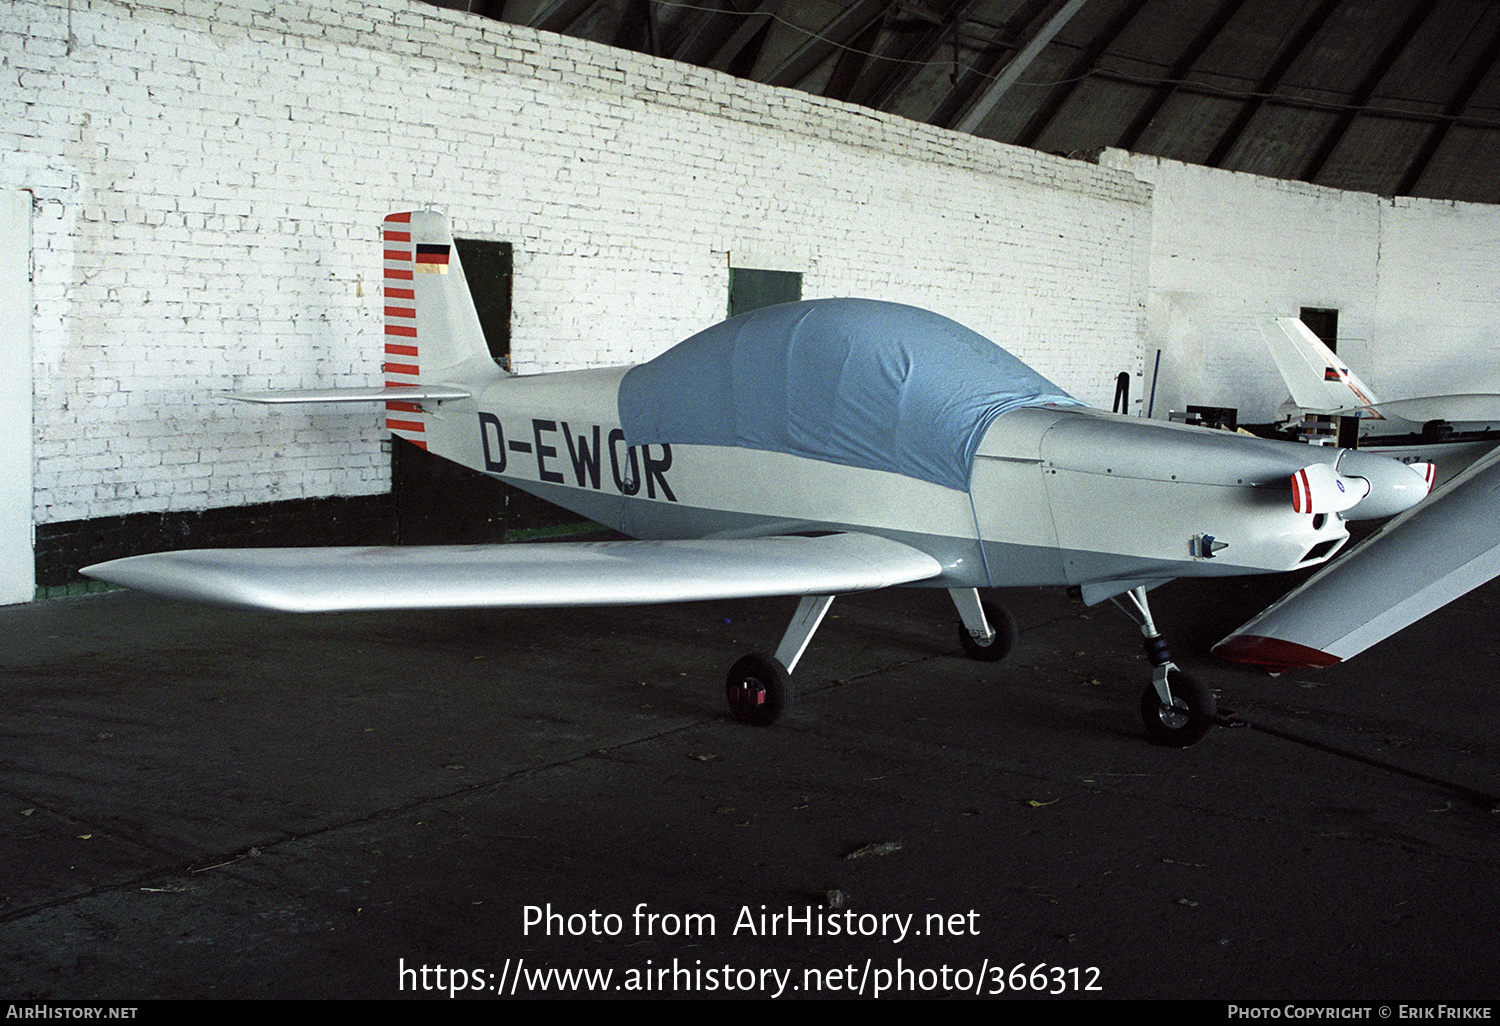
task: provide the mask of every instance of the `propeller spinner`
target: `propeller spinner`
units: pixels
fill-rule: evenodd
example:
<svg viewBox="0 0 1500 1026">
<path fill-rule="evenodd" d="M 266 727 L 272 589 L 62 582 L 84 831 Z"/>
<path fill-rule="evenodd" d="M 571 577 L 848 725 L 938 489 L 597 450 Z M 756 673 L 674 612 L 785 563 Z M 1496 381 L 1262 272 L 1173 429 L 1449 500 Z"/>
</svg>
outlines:
<svg viewBox="0 0 1500 1026">
<path fill-rule="evenodd" d="M 1403 464 L 1385 457 L 1353 451 L 1341 452 L 1337 464 L 1315 463 L 1303 468 L 1291 476 L 1294 511 L 1305 514 L 1341 513 L 1346 520 L 1385 518 L 1401 512 L 1417 504 L 1430 492 L 1435 475 L 1434 466 L 1429 463 Z"/>
</svg>

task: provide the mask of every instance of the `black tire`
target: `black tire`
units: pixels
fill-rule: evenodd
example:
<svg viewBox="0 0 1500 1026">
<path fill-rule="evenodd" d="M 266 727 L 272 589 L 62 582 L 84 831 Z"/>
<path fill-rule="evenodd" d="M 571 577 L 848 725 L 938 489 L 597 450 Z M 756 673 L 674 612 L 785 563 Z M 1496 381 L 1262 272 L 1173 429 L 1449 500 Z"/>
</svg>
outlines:
<svg viewBox="0 0 1500 1026">
<path fill-rule="evenodd" d="M 1018 638 L 1018 629 L 1014 620 L 1004 608 L 987 600 L 982 600 L 980 605 L 994 634 L 988 645 L 977 641 L 969 632 L 966 626 L 960 623 L 960 639 L 964 650 L 969 658 L 980 661 L 999 661 L 1008 656 L 1013 649 Z"/>
<path fill-rule="evenodd" d="M 1216 700 L 1207 686 L 1191 675 L 1178 671 L 1169 673 L 1168 683 L 1173 699 L 1172 707 L 1163 706 L 1154 685 L 1148 685 L 1141 699 L 1141 713 L 1148 737 L 1155 744 L 1171 747 L 1186 748 L 1200 741 L 1213 725 L 1217 712 Z"/>
<path fill-rule="evenodd" d="M 773 657 L 752 653 L 741 658 L 732 667 L 726 680 L 726 695 L 732 716 L 741 722 L 757 726 L 769 726 L 790 710 L 792 702 L 792 684 L 790 675 L 781 662 Z"/>
</svg>

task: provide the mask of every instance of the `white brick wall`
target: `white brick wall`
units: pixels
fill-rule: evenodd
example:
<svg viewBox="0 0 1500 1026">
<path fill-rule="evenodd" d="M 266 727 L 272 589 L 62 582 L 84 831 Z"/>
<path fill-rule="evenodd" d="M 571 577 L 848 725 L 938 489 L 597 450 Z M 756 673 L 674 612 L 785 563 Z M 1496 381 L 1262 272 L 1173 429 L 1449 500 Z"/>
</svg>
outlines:
<svg viewBox="0 0 1500 1026">
<path fill-rule="evenodd" d="M 1361 375 L 1385 397 L 1475 392 L 1500 392 L 1500 208 L 1488 205 L 1397 200 L 1382 200 L 1378 287 L 1368 354 L 1360 354 L 1362 366 L 1367 356 L 1370 371 Z"/>
<path fill-rule="evenodd" d="M 1339 352 L 1382 398 L 1500 389 L 1500 208 L 1488 205 L 1377 197 L 1107 151 L 1101 163 L 1132 172 L 1154 187 L 1145 354 L 1149 368 L 1159 348 L 1163 354 L 1154 415 L 1189 404 L 1238 407 L 1242 423 L 1270 420 L 1288 395 L 1257 326 L 1269 316 L 1296 316 L 1303 306 L 1339 309 Z"/>
<path fill-rule="evenodd" d="M 0 8 L 0 186 L 32 189 L 35 200 L 36 505 L 38 523 L 147 510 L 185 510 L 306 496 L 377 493 L 388 485 L 378 417 L 248 409 L 213 398 L 227 388 L 345 385 L 379 380 L 378 222 L 389 211 L 429 205 L 448 211 L 458 233 L 516 244 L 514 361 L 525 372 L 642 360 L 724 315 L 730 251 L 776 251 L 805 263 L 805 296 L 862 295 L 927 305 L 992 336 L 1084 399 L 1107 405 L 1118 370 L 1139 373 L 1150 190 L 1130 174 L 989 143 L 801 94 L 402 0 L 72 0 L 70 43 L 66 0 L 11 0 Z"/>
</svg>

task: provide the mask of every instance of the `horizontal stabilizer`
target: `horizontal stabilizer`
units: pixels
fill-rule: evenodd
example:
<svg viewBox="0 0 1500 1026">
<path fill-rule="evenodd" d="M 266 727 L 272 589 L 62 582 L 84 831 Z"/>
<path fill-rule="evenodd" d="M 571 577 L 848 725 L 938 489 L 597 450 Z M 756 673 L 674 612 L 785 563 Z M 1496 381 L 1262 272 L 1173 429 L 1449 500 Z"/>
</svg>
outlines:
<svg viewBox="0 0 1500 1026">
<path fill-rule="evenodd" d="M 408 386 L 383 386 L 316 389 L 296 389 L 225 393 L 226 397 L 240 401 L 264 404 L 400 402 L 432 401 L 437 402 L 470 398 L 472 394 L 467 390 L 449 385 L 412 385 Z"/>
<path fill-rule="evenodd" d="M 1259 665 L 1273 670 L 1330 665 L 1345 660 L 1500 574 L 1500 521 L 1494 517 L 1494 495 L 1500 488 L 1500 454 L 1492 453 L 1399 517 L 1218 644 L 1212 651 L 1223 659 Z"/>
<path fill-rule="evenodd" d="M 905 544 L 869 535 L 843 533 L 831 535 L 673 541 L 625 541 L 447 546 L 187 550 L 129 557 L 84 568 L 81 572 L 97 579 L 179 600 L 291 612 L 448 608 L 602 606 L 783 595 L 832 594 L 876 589 L 936 577 L 943 569 L 934 558 Z"/>
</svg>

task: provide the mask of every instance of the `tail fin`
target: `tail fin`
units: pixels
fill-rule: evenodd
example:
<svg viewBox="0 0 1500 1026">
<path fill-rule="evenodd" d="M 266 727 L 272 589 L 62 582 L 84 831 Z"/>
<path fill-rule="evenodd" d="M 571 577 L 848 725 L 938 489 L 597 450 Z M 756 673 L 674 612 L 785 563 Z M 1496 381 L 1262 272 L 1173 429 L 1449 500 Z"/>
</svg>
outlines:
<svg viewBox="0 0 1500 1026">
<path fill-rule="evenodd" d="M 385 360 L 383 365 L 386 387 L 431 385 L 462 376 L 459 367 L 477 359 L 495 369 L 445 216 L 429 210 L 388 215 L 383 224 L 385 324 Z M 425 418 L 420 403 L 395 401 L 387 403 L 387 426 L 392 432 L 424 448 Z"/>
<path fill-rule="evenodd" d="M 1325 413 L 1344 412 L 1360 416 L 1379 418 L 1379 413 L 1367 409 L 1379 402 L 1373 391 L 1330 351 L 1303 322 L 1295 318 L 1278 318 L 1273 324 L 1262 327 L 1266 342 L 1296 405 L 1307 411 Z"/>
<path fill-rule="evenodd" d="M 432 211 L 391 214 L 383 225 L 385 326 L 384 387 L 340 387 L 229 393 L 228 398 L 264 404 L 386 402 L 388 430 L 425 449 L 429 416 L 426 406 L 469 398 L 481 371 L 493 376 L 502 373 L 491 358 L 445 217 Z"/>
</svg>

